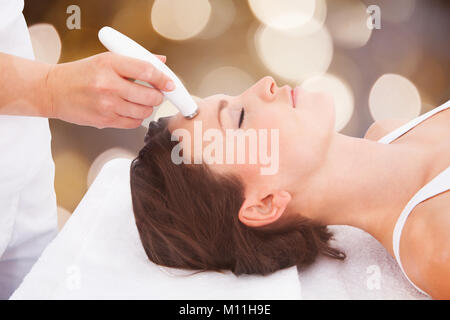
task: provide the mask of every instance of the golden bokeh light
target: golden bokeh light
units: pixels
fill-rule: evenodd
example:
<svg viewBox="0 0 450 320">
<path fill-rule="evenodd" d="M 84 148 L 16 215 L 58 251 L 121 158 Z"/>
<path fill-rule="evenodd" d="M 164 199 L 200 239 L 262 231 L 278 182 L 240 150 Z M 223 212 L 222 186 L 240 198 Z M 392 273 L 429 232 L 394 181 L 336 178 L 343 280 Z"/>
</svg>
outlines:
<svg viewBox="0 0 450 320">
<path fill-rule="evenodd" d="M 327 5 L 326 0 L 316 0 L 315 3 L 316 3 L 314 13 L 312 19 L 309 19 L 308 21 L 297 28 L 295 28 L 295 32 L 298 34 L 304 34 L 304 35 L 313 33 L 319 30 L 324 25 L 327 15 Z"/>
<path fill-rule="evenodd" d="M 203 30 L 209 21 L 211 13 L 211 6 L 208 0 L 191 0 L 187 1 L 183 0 L 155 0 L 151 12 L 151 22 L 154 30 L 164 37 L 173 40 L 186 40 L 195 36 Z"/>
<path fill-rule="evenodd" d="M 196 96 L 205 97 L 216 94 L 238 95 L 255 83 L 255 79 L 249 74 L 243 70 L 232 66 L 223 66 L 213 70 L 203 78 L 196 92 Z"/>
<path fill-rule="evenodd" d="M 282 31 L 264 26 L 262 26 L 256 31 L 255 38 L 257 52 L 265 66 L 272 72 L 277 75 L 293 81 L 300 81 L 318 74 L 322 74 L 326 72 L 330 64 L 333 54 L 333 47 L 332 40 L 326 28 L 322 27 L 318 31 L 308 34 L 300 34 L 290 30 L 282 30 Z"/>
<path fill-rule="evenodd" d="M 352 91 L 348 84 L 341 79 L 331 74 L 323 74 L 325 75 L 316 76 L 305 80 L 301 85 L 302 88 L 308 91 L 315 92 L 325 92 L 333 97 L 336 115 L 335 126 L 335 130 L 338 131 L 342 130 L 348 123 L 353 113 L 354 107 L 354 96 Z"/>
<path fill-rule="evenodd" d="M 365 87 L 365 80 L 364 82 L 365 73 L 364 69 L 360 68 L 356 61 L 346 54 L 339 51 L 334 54 L 332 63 L 328 72 L 333 74 L 337 76 L 341 79 L 345 79 L 348 83 L 352 90 L 355 94 L 360 93 Z"/>
<path fill-rule="evenodd" d="M 168 100 L 164 100 L 164 102 L 157 107 L 155 107 L 154 111 L 150 117 L 146 118 L 140 125 L 147 129 L 151 121 L 157 121 L 159 118 L 173 116 L 177 114 L 179 112 L 177 108 Z"/>
<path fill-rule="evenodd" d="M 233 1 L 225 0 L 210 0 L 211 10 L 211 15 L 208 23 L 201 33 L 198 36 L 198 38 L 203 39 L 212 39 L 217 37 L 224 33 L 232 24 L 236 15 L 236 8 Z"/>
<path fill-rule="evenodd" d="M 275 1 L 271 0 L 248 0 L 250 8 L 255 16 L 265 25 L 277 29 L 288 29 L 297 28 L 311 20 L 315 12 L 316 2 L 315 0 L 304 0 L 300 1 L 296 0 L 279 0 Z"/>
<path fill-rule="evenodd" d="M 421 111 L 421 97 L 415 85 L 409 79 L 397 74 L 384 74 L 375 82 L 370 92 L 369 99 L 369 106 L 371 115 L 375 121 L 391 118 L 395 118 L 409 120 L 418 116 Z"/>
<path fill-rule="evenodd" d="M 326 23 L 335 42 L 341 46 L 351 48 L 356 48 L 364 46 L 368 41 L 373 31 L 367 27 L 367 20 L 369 17 L 368 13 L 366 12 L 367 8 L 365 4 L 358 0 L 342 0 L 340 1 L 329 1 L 328 4 L 329 11 Z"/>
<path fill-rule="evenodd" d="M 61 50 L 62 46 L 60 37 L 57 31 L 53 25 L 46 23 L 39 23 L 29 27 L 29 31 L 34 53 L 36 61 L 39 61 L 52 64 L 56 64 L 59 60 L 61 55 Z"/>
<path fill-rule="evenodd" d="M 158 47 L 162 39 L 152 28 L 151 22 L 149 16 L 152 6 L 151 2 L 145 1 L 134 1 L 132 5 L 125 1 L 117 1 L 110 4 L 115 8 L 111 23 L 108 25 L 116 29 L 122 33 L 130 37 L 152 52 Z"/>
</svg>

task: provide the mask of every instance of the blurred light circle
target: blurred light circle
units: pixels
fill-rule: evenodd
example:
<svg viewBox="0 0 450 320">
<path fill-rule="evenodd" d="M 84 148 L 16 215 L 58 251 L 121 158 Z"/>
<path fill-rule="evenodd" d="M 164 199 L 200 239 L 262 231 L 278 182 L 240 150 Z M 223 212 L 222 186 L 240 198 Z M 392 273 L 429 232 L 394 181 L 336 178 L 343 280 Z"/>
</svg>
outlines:
<svg viewBox="0 0 450 320">
<path fill-rule="evenodd" d="M 161 118 L 166 117 L 170 117 L 175 115 L 180 111 L 168 100 L 166 100 L 159 106 L 155 113 L 154 120 L 157 121 Z"/>
<path fill-rule="evenodd" d="M 35 60 L 51 64 L 57 64 L 60 58 L 62 45 L 60 37 L 57 31 L 53 25 L 46 23 L 39 23 L 29 27 L 29 32 L 32 44 L 35 57 Z"/>
<path fill-rule="evenodd" d="M 355 48 L 364 46 L 368 41 L 373 31 L 367 27 L 367 19 L 371 16 L 366 12 L 367 8 L 360 0 L 342 0 L 340 1 L 328 1 L 328 8 L 327 25 L 334 40 L 338 44 L 344 47 Z"/>
<path fill-rule="evenodd" d="M 348 123 L 353 113 L 354 107 L 354 98 L 353 93 L 349 86 L 342 80 L 331 74 L 323 74 L 325 75 L 316 76 L 305 80 L 300 86 L 307 91 L 327 93 L 333 97 L 335 107 L 336 115 L 335 127 L 336 131 L 342 130 Z"/>
<path fill-rule="evenodd" d="M 224 66 L 213 70 L 205 76 L 201 82 L 197 91 L 197 96 L 204 97 L 216 94 L 238 95 L 253 85 L 255 81 L 253 77 L 244 71 L 236 67 L 230 66 Z"/>
<path fill-rule="evenodd" d="M 144 120 L 141 125 L 145 128 L 148 128 L 151 121 L 156 121 L 160 118 L 163 117 L 167 117 L 176 115 L 179 111 L 169 100 L 164 100 L 164 102 L 157 107 L 155 107 L 154 111 L 151 116 L 145 119 Z"/>
<path fill-rule="evenodd" d="M 279 30 L 263 26 L 256 31 L 255 38 L 257 52 L 265 66 L 272 72 L 280 76 L 290 80 L 303 80 L 312 76 L 325 73 L 330 65 L 333 53 L 333 46 L 331 38 L 326 28 L 322 27 L 318 31 L 308 34 L 300 34 L 290 30 Z"/>
<path fill-rule="evenodd" d="M 100 154 L 94 161 L 90 167 L 88 172 L 87 179 L 87 185 L 90 186 L 93 182 L 105 164 L 109 161 L 113 159 L 121 158 L 132 159 L 136 157 L 131 151 L 122 148 L 116 147 L 107 150 Z"/>
<path fill-rule="evenodd" d="M 316 32 L 317 31 L 321 28 L 322 28 L 326 18 L 327 14 L 327 7 L 326 0 L 316 0 L 315 10 L 312 19 L 310 19 L 305 23 L 294 30 L 298 34 L 304 34 L 304 35 Z"/>
<path fill-rule="evenodd" d="M 201 33 L 197 36 L 200 38 L 203 39 L 211 39 L 217 37 L 222 34 L 230 27 L 233 22 L 236 15 L 236 9 L 233 1 L 223 0 L 210 0 L 211 7 L 211 15 L 208 23 Z"/>
<path fill-rule="evenodd" d="M 369 106 L 371 115 L 375 121 L 390 118 L 399 118 L 407 120 L 417 117 L 421 111 L 421 98 L 416 87 L 411 81 L 404 77 L 396 74 L 384 74 L 375 82 L 370 92 L 369 99 Z"/>
<path fill-rule="evenodd" d="M 312 19 L 316 5 L 316 0 L 304 0 L 300 1 L 296 0 L 248 0 L 251 10 L 258 19 L 267 26 L 278 29 L 286 29 L 297 28 Z"/>
<path fill-rule="evenodd" d="M 64 208 L 60 206 L 59 207 L 58 205 L 57 210 L 58 230 L 61 230 L 67 221 L 71 216 L 71 212 Z"/>
<path fill-rule="evenodd" d="M 151 20 L 153 28 L 163 37 L 173 40 L 185 40 L 195 36 L 201 32 L 208 23 L 211 13 L 211 6 L 208 0 L 191 0 L 187 1 L 183 0 L 156 0 L 153 5 L 151 13 Z"/>
<path fill-rule="evenodd" d="M 110 13 L 106 14 L 110 17 L 105 21 L 110 21 L 108 24 L 122 33 L 130 37 L 152 52 L 157 53 L 157 50 L 160 46 L 161 41 L 163 41 L 157 32 L 153 30 L 149 17 L 153 3 L 149 1 L 133 1 L 133 4 L 129 1 L 109 1 L 108 5 L 109 5 L 108 9 Z M 97 22 L 91 22 L 95 24 Z"/>
<path fill-rule="evenodd" d="M 404 22 L 410 18 L 411 18 L 416 6 L 416 0 L 394 0 L 396 1 L 388 0 L 378 0 L 376 3 L 381 9 L 382 20 L 384 20 L 395 23 Z"/>
<path fill-rule="evenodd" d="M 362 92 L 362 90 L 365 90 L 365 81 L 363 81 L 363 74 L 364 70 L 358 66 L 354 59 L 349 55 L 343 52 L 335 52 L 332 63 L 328 72 L 339 76 L 340 79 L 346 79 L 347 84 L 350 86 L 353 92 Z"/>
</svg>

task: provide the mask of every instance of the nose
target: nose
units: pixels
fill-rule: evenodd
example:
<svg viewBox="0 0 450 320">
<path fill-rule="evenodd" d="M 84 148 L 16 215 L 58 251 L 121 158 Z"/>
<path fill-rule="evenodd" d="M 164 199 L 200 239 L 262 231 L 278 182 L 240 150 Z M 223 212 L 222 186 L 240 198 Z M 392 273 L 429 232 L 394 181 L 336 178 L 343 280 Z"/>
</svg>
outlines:
<svg viewBox="0 0 450 320">
<path fill-rule="evenodd" d="M 254 91 L 262 100 L 269 101 L 269 102 L 275 99 L 278 88 L 273 78 L 269 76 L 266 76 L 256 83 L 253 88 Z"/>
</svg>

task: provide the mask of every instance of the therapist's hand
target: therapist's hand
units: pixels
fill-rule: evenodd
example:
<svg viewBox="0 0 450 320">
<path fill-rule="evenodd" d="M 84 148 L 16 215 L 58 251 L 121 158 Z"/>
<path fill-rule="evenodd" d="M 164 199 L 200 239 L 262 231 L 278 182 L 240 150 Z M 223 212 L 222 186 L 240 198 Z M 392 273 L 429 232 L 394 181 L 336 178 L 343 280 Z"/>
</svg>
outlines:
<svg viewBox="0 0 450 320">
<path fill-rule="evenodd" d="M 44 113 L 48 118 L 55 118 L 81 125 L 93 126 L 99 128 L 111 127 L 116 128 L 137 128 L 144 119 L 151 115 L 154 106 L 161 104 L 163 100 L 163 96 L 160 90 L 169 91 L 174 89 L 173 82 L 166 76 L 150 64 L 143 61 L 107 52 L 78 61 L 50 66 L 46 83 L 48 97 Z M 151 84 L 155 88 L 150 88 L 146 86 L 127 80 L 127 78 L 145 81 Z M 165 62 L 165 56 L 157 56 L 161 61 Z"/>
</svg>

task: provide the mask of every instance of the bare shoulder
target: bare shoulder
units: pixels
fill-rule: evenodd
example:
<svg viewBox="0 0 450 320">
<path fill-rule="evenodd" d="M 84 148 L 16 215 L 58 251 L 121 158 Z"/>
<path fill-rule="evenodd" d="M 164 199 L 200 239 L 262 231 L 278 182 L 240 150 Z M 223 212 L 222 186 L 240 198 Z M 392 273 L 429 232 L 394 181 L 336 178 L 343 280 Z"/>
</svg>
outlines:
<svg viewBox="0 0 450 320">
<path fill-rule="evenodd" d="M 376 141 L 380 139 L 392 131 L 396 129 L 409 121 L 408 119 L 388 118 L 390 119 L 385 119 L 376 121 L 369 127 L 364 137 L 365 138 L 371 140 Z"/>
<path fill-rule="evenodd" d="M 434 298 L 441 299 L 450 299 L 450 194 L 450 190 L 430 199 L 418 205 L 412 212 L 405 225 L 402 236 L 400 249 L 402 262 L 405 271 L 413 282 L 428 293 Z"/>
</svg>

